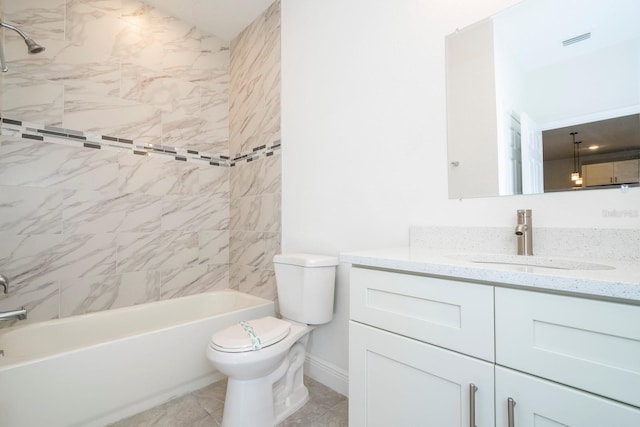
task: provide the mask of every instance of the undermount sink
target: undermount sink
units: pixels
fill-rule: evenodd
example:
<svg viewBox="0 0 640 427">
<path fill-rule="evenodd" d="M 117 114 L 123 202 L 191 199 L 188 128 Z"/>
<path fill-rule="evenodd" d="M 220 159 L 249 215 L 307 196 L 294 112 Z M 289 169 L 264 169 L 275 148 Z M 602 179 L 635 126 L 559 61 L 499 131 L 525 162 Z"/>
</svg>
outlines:
<svg viewBox="0 0 640 427">
<path fill-rule="evenodd" d="M 548 257 L 495 254 L 456 254 L 448 257 L 461 261 L 482 264 L 486 264 L 509 265 L 544 268 L 566 270 L 612 270 L 616 268 L 608 265 L 586 262 Z"/>
</svg>

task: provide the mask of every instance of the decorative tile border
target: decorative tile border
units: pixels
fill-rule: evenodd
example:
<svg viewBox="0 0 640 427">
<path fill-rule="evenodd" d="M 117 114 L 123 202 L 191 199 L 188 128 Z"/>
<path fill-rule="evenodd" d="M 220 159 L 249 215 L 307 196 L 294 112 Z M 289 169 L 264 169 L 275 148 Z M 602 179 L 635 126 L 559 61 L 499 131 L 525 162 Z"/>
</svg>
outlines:
<svg viewBox="0 0 640 427">
<path fill-rule="evenodd" d="M 250 152 L 238 154 L 232 157 L 219 154 L 212 154 L 194 150 L 184 149 L 156 144 L 137 144 L 134 140 L 104 135 L 90 134 L 80 131 L 10 119 L 0 117 L 0 131 L 9 135 L 18 136 L 24 139 L 95 149 L 105 149 L 131 153 L 135 155 L 169 157 L 177 161 L 183 161 L 223 167 L 233 167 L 239 164 L 248 163 L 263 157 L 269 157 L 281 149 L 281 141 L 277 140 L 268 145 L 263 145 L 253 148 Z"/>
</svg>

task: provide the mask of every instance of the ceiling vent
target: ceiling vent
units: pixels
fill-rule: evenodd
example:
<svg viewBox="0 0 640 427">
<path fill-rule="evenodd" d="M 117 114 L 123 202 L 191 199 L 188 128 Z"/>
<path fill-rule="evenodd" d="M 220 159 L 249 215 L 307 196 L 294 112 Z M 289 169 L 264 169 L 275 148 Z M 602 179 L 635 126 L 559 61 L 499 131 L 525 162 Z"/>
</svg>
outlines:
<svg viewBox="0 0 640 427">
<path fill-rule="evenodd" d="M 563 46 L 565 47 L 588 39 L 591 38 L 591 32 L 589 32 L 578 36 L 562 41 Z"/>
</svg>

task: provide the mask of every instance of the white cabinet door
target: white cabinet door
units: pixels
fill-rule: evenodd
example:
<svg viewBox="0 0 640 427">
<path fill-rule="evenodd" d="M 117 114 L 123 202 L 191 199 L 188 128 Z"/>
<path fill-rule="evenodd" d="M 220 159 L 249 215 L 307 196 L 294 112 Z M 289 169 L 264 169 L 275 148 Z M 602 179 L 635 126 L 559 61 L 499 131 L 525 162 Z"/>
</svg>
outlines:
<svg viewBox="0 0 640 427">
<path fill-rule="evenodd" d="M 583 166 L 585 182 L 585 186 L 591 186 L 606 185 L 613 184 L 613 163 L 609 162 L 610 163 L 601 163 L 591 164 Z"/>
<path fill-rule="evenodd" d="M 626 183 L 637 183 L 639 180 L 639 169 L 640 169 L 638 160 L 628 160 L 626 161 L 620 161 L 614 163 L 614 182 L 619 184 Z"/>
<path fill-rule="evenodd" d="M 600 397 L 565 386 L 505 368 L 497 366 L 495 370 L 496 400 L 496 427 L 624 427 L 640 426 L 640 409 Z M 513 424 L 510 426 L 508 420 L 508 401 L 509 397 L 516 403 L 513 407 Z"/>
<path fill-rule="evenodd" d="M 475 424 L 479 427 L 494 427 L 494 365 L 476 359 L 356 322 L 350 320 L 349 407 L 349 427 L 388 427 L 392 426 L 413 427 L 427 427 L 470 426 L 470 416 L 475 416 Z M 478 387 L 476 393 L 470 393 L 471 383 Z M 475 410 L 472 415 L 471 408 L 475 403 Z"/>
</svg>

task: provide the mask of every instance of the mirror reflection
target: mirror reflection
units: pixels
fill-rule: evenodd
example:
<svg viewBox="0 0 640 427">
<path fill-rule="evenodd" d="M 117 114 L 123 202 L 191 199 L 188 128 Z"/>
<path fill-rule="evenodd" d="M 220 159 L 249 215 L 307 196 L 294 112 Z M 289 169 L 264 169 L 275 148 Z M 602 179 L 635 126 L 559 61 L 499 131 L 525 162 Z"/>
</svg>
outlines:
<svg viewBox="0 0 640 427">
<path fill-rule="evenodd" d="M 446 37 L 449 180 L 449 197 L 456 198 L 582 190 L 592 188 L 617 188 L 621 184 L 637 185 L 640 180 L 640 3 L 636 0 L 568 0 L 560 2 L 552 0 L 526 0 L 513 7 Z"/>
</svg>

